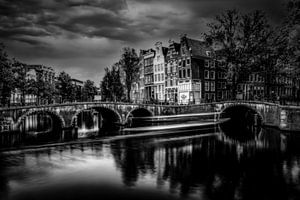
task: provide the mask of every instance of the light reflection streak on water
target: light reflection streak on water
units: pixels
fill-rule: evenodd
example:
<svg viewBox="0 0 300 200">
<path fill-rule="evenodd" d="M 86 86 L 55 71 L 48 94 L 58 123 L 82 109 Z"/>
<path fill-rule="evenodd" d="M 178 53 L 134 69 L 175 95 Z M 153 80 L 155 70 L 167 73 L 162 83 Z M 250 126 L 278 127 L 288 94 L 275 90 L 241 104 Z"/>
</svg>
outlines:
<svg viewBox="0 0 300 200">
<path fill-rule="evenodd" d="M 216 116 L 220 114 L 220 112 L 210 112 L 208 113 L 195 113 L 185 114 L 169 115 L 152 116 L 142 117 L 135 117 L 133 118 L 140 119 L 162 119 L 177 118 L 181 118 L 181 119 L 185 117 L 186 118 L 192 117 L 205 116 L 215 115 Z"/>
<path fill-rule="evenodd" d="M 249 199 L 259 199 L 258 193 L 264 192 L 265 199 L 274 199 L 274 196 L 283 197 L 286 187 L 299 185 L 299 155 L 294 155 L 290 158 L 284 156 L 291 143 L 288 136 L 284 137 L 276 133 L 263 133 L 258 137 L 253 137 L 269 144 L 261 148 L 250 141 L 237 143 L 237 141 L 229 143 L 227 138 L 221 137 L 219 132 L 210 132 L 204 133 L 199 130 L 189 130 L 196 133 L 189 135 L 189 131 L 164 130 L 159 132 L 140 133 L 136 135 L 125 135 L 108 138 L 97 142 L 67 145 L 63 146 L 31 150 L 25 152 L 10 154 L 6 152 L 7 159 L 17 159 L 14 165 L 9 165 L 0 176 L 8 179 L 9 194 L 13 195 L 34 194 L 50 190 L 51 192 L 64 190 L 76 193 L 78 189 L 87 187 L 87 195 L 96 190 L 107 190 L 105 186 L 110 185 L 111 195 L 124 191 L 137 193 L 141 190 L 143 195 L 150 197 L 147 192 L 170 196 L 170 199 L 181 197 L 187 199 L 224 199 L 245 198 L 245 195 L 250 195 Z M 215 195 L 221 193 L 220 197 L 208 196 L 210 188 Z M 256 190 L 245 192 L 245 184 Z M 286 147 L 281 149 L 282 140 L 286 141 Z M 159 138 L 161 134 L 168 138 Z M 172 135 L 181 132 L 178 136 Z M 235 191 L 231 195 L 229 191 Z M 153 137 L 143 137 L 148 135 Z M 269 181 L 268 177 L 273 177 Z"/>
<path fill-rule="evenodd" d="M 221 133 L 207 133 L 209 134 L 204 134 L 189 136 L 182 136 L 171 138 L 173 137 L 166 139 L 155 139 L 154 141 L 155 143 L 170 142 L 185 140 L 198 138 L 209 137 L 216 136 L 220 134 Z"/>
<path fill-rule="evenodd" d="M 178 124 L 168 125 L 150 126 L 145 127 L 127 128 L 123 130 L 125 131 L 129 131 L 133 132 L 134 131 L 151 131 L 164 130 L 177 129 L 197 127 L 206 126 L 210 126 L 218 124 L 215 122 L 209 122 L 203 123 L 203 122 L 201 123 L 196 123 Z"/>
</svg>

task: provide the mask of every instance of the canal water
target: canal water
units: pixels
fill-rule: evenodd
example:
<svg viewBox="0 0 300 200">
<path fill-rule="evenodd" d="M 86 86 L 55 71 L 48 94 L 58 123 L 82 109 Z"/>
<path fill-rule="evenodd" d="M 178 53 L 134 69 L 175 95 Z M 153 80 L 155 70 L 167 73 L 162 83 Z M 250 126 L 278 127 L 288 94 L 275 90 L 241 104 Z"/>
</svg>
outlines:
<svg viewBox="0 0 300 200">
<path fill-rule="evenodd" d="M 145 132 L 137 131 L 131 134 L 122 132 L 110 136 L 64 142 L 30 146 L 22 145 L 22 150 L 12 149 L 3 149 L 0 153 L 0 199 L 40 200 L 71 199 L 160 199 L 197 199 L 206 200 L 247 199 L 251 200 L 268 199 L 272 200 L 277 199 L 300 199 L 300 134 L 281 132 L 275 129 L 254 127 L 238 128 L 237 124 L 225 124 L 213 126 L 193 126 L 182 129 L 163 128 Z"/>
</svg>

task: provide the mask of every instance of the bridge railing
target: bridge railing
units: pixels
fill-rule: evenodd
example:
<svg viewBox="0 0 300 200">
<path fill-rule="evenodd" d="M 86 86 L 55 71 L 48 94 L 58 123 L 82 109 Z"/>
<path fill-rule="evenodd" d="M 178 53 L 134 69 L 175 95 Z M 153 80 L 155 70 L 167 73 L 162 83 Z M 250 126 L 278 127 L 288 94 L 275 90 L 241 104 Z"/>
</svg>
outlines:
<svg viewBox="0 0 300 200">
<path fill-rule="evenodd" d="M 85 105 L 94 105 L 92 104 L 99 105 L 103 104 L 118 105 L 132 105 L 142 107 L 150 106 L 157 107 L 173 107 L 171 108 L 178 107 L 195 107 L 208 106 L 212 106 L 217 104 L 234 103 L 256 104 L 261 104 L 277 106 L 286 107 L 300 107 L 300 106 L 288 105 L 281 105 L 277 103 L 279 102 L 270 102 L 258 101 L 240 100 L 236 100 L 234 101 L 226 101 L 214 102 L 195 104 L 155 104 L 151 103 L 151 104 L 140 103 L 120 102 L 105 102 L 101 101 L 83 102 L 64 103 L 58 104 L 38 105 L 23 106 L 5 107 L 0 107 L 0 111 L 11 110 L 28 109 L 39 108 L 60 107 L 74 106 Z"/>
</svg>

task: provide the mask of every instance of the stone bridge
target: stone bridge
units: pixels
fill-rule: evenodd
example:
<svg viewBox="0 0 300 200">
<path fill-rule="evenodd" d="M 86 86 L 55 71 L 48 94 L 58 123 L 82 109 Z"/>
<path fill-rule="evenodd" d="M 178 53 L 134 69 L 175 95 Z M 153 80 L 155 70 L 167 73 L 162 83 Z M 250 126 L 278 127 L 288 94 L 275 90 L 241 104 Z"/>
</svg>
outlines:
<svg viewBox="0 0 300 200">
<path fill-rule="evenodd" d="M 197 105 L 165 105 L 141 104 L 106 102 L 86 102 L 40 106 L 13 107 L 9 108 L 0 108 L 0 122 L 9 126 L 9 130 L 18 130 L 21 122 L 28 116 L 38 113 L 45 113 L 50 116 L 63 129 L 70 129 L 76 126 L 77 120 L 77 116 L 82 112 L 88 111 L 95 113 L 101 113 L 101 116 L 107 120 L 120 125 L 125 125 L 129 116 L 138 117 L 161 115 L 170 115 L 194 113 L 213 112 L 217 112 L 220 117 L 230 117 L 235 114 L 242 115 L 249 111 L 255 114 L 257 114 L 263 125 L 272 126 L 285 130 L 300 131 L 300 107 L 290 106 L 283 106 L 276 104 L 263 102 L 245 101 L 229 101 L 225 102 L 206 103 Z"/>
</svg>

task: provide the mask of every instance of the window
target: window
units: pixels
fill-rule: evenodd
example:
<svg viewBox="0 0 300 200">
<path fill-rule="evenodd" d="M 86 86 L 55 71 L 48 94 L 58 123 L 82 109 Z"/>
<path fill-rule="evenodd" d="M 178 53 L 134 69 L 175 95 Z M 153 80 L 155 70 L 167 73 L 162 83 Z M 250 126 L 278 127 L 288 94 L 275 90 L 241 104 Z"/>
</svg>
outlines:
<svg viewBox="0 0 300 200">
<path fill-rule="evenodd" d="M 205 79 L 209 79 L 209 72 L 210 71 L 206 70 L 205 69 L 204 74 Z"/>
<path fill-rule="evenodd" d="M 185 60 L 181 61 L 183 62 L 183 67 L 187 66 L 186 65 Z"/>
<path fill-rule="evenodd" d="M 209 67 L 209 60 L 205 60 L 204 63 L 205 61 L 204 65 L 205 63 L 205 67 Z"/>
<path fill-rule="evenodd" d="M 182 78 L 182 70 L 179 70 L 179 78 Z"/>
<path fill-rule="evenodd" d="M 205 99 L 208 100 L 209 98 L 209 94 L 207 92 L 205 95 Z"/>
<path fill-rule="evenodd" d="M 187 69 L 187 77 L 191 77 L 190 73 L 190 69 Z"/>
<path fill-rule="evenodd" d="M 213 69 L 215 66 L 215 61 L 212 60 L 210 64 Z"/>
<path fill-rule="evenodd" d="M 185 69 L 181 71 L 183 71 L 183 78 L 186 78 L 186 73 Z"/>
<path fill-rule="evenodd" d="M 187 65 L 190 64 L 190 59 L 187 59 L 186 62 Z"/>
<path fill-rule="evenodd" d="M 207 80 L 205 83 L 205 91 L 209 91 L 209 86 L 210 88 L 209 83 Z"/>
<path fill-rule="evenodd" d="M 211 91 L 215 91 L 215 82 L 211 82 L 210 85 L 210 87 Z"/>
<path fill-rule="evenodd" d="M 157 77 L 158 75 L 157 81 L 160 81 L 160 75 L 158 73 Z"/>
<path fill-rule="evenodd" d="M 210 79 L 213 79 L 214 81 L 215 77 L 215 72 L 214 71 L 210 71 Z"/>
<path fill-rule="evenodd" d="M 215 101 L 215 94 L 211 94 L 211 100 Z"/>
</svg>

